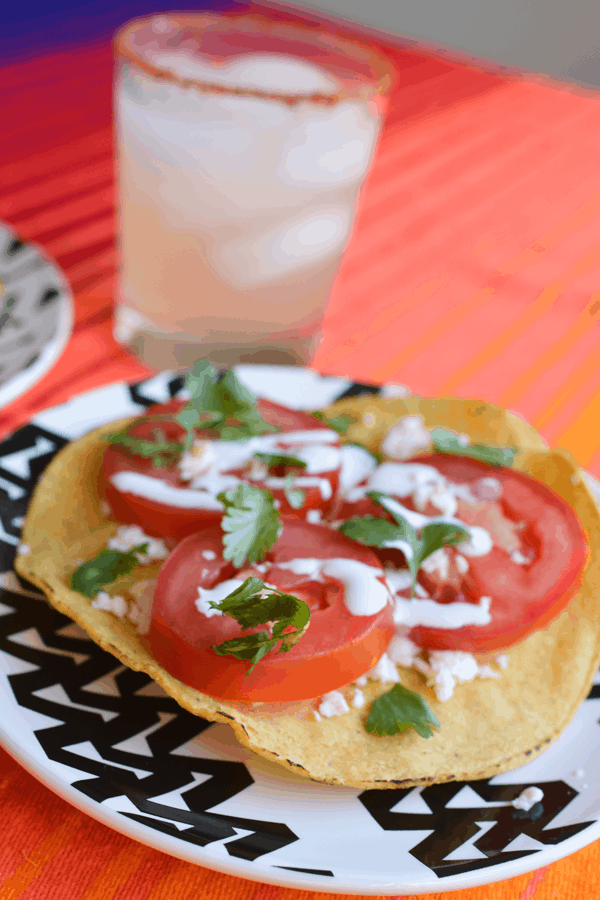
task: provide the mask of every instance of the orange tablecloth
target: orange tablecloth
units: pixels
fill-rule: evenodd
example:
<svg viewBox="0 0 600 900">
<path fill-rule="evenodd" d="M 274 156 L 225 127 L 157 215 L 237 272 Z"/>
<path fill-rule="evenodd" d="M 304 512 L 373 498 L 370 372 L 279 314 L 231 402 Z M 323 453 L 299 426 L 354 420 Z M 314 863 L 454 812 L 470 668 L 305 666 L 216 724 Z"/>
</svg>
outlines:
<svg viewBox="0 0 600 900">
<path fill-rule="evenodd" d="M 360 380 L 400 381 L 421 394 L 449 393 L 483 397 L 517 410 L 534 423 L 549 441 L 567 446 L 590 471 L 600 474 L 600 367 L 596 348 L 600 331 L 600 166 L 600 105 L 593 93 L 553 87 L 540 81 L 505 78 L 411 52 L 396 51 L 399 78 L 380 148 L 363 196 L 358 223 L 333 295 L 316 368 Z M 58 260 L 71 280 L 78 306 L 75 332 L 63 357 L 37 388 L 0 412 L 0 435 L 13 429 L 36 410 L 110 381 L 141 378 L 145 371 L 113 343 L 109 327 L 114 271 L 114 210 L 110 96 L 111 50 L 104 42 L 6 67 L 0 85 L 5 101 L 0 216 Z M 190 900 L 205 897 L 239 900 L 306 900 L 326 895 L 252 883 L 180 862 L 110 831 L 50 793 L 0 750 L 0 900 Z M 533 874 L 452 895 L 463 900 L 573 900 L 597 894 L 600 844 Z"/>
</svg>

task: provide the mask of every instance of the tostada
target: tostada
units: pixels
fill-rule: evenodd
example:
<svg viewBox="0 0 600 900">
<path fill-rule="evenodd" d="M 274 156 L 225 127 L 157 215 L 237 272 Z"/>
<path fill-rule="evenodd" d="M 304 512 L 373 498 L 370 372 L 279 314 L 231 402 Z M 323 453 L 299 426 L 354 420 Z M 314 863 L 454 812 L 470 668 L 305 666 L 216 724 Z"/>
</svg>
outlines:
<svg viewBox="0 0 600 900">
<path fill-rule="evenodd" d="M 42 589 L 53 605 L 79 623 L 95 641 L 132 668 L 145 671 L 185 708 L 206 719 L 230 724 L 245 746 L 314 780 L 368 789 L 490 777 L 529 761 L 559 735 L 585 697 L 600 660 L 600 515 L 577 466 L 566 452 L 548 449 L 536 431 L 515 415 L 483 402 L 452 398 L 356 399 L 340 402 L 309 422 L 285 421 L 285 410 L 272 419 L 231 381 L 226 386 L 233 405 L 219 394 L 217 373 L 199 367 L 187 403 L 157 414 L 180 418 L 152 420 L 152 433 L 135 421 L 104 427 L 67 446 L 49 465 L 30 503 L 16 566 L 19 573 Z M 147 477 L 170 470 L 179 480 L 184 453 L 207 463 L 199 490 L 209 492 L 221 508 L 195 507 L 196 518 L 183 537 L 155 518 L 115 517 L 113 469 L 105 461 L 115 448 Z M 317 447 L 328 468 L 310 476 L 327 479 L 331 493 L 321 505 L 300 481 Z M 241 466 L 215 464 L 221 442 L 247 444 L 265 434 L 276 441 L 267 448 L 255 441 Z M 210 467 L 220 477 L 234 478 L 213 490 Z M 158 477 L 179 491 L 183 484 Z"/>
</svg>

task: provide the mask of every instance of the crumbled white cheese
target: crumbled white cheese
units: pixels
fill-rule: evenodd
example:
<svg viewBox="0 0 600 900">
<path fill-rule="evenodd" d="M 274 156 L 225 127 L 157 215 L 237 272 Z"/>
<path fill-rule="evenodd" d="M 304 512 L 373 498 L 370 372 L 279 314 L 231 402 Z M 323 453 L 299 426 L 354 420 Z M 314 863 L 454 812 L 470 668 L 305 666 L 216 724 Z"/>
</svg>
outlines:
<svg viewBox="0 0 600 900">
<path fill-rule="evenodd" d="M 147 634 L 150 629 L 152 614 L 152 607 L 156 585 L 156 579 L 144 579 L 134 584 L 129 590 L 135 601 L 130 606 L 128 617 L 136 627 L 139 634 Z"/>
<path fill-rule="evenodd" d="M 317 722 L 321 722 L 322 720 L 322 718 L 319 712 L 315 709 L 311 711 L 314 717 Z"/>
<path fill-rule="evenodd" d="M 126 600 L 122 596 L 116 595 L 112 596 L 101 590 L 91 602 L 91 606 L 96 609 L 111 612 L 121 619 L 125 618 L 128 612 L 128 605 Z"/>
<path fill-rule="evenodd" d="M 448 701 L 452 696 L 456 682 L 462 683 L 472 680 L 479 674 L 479 665 L 472 654 L 461 651 L 429 651 L 428 656 L 428 663 L 430 671 L 430 682 L 439 701 Z"/>
<path fill-rule="evenodd" d="M 169 552 L 163 540 L 146 535 L 141 527 L 137 525 L 122 525 L 117 528 L 114 536 L 108 540 L 107 546 L 110 549 L 126 552 L 130 550 L 137 545 L 147 543 L 148 545 L 145 555 L 140 553 L 136 554 L 141 564 L 146 565 L 156 559 L 165 559 Z"/>
<path fill-rule="evenodd" d="M 495 662 L 500 668 L 504 670 L 508 668 L 509 659 L 506 654 L 500 654 L 495 657 Z"/>
<path fill-rule="evenodd" d="M 190 450 L 184 452 L 179 459 L 177 466 L 179 470 L 179 474 L 182 481 L 191 481 L 197 478 L 208 474 L 215 465 L 218 458 L 218 454 L 215 446 L 217 442 L 204 439 L 195 439 Z"/>
<path fill-rule="evenodd" d="M 355 685 L 359 687 L 363 687 L 367 685 L 368 681 L 368 679 L 366 675 L 362 675 L 355 679 Z"/>
<path fill-rule="evenodd" d="M 17 554 L 21 556 L 25 556 L 30 554 L 31 550 L 30 544 L 23 543 L 19 543 L 17 547 Z"/>
<path fill-rule="evenodd" d="M 489 665 L 485 664 L 480 664 L 477 675 L 482 678 L 498 678 L 500 677 L 499 673 L 492 669 Z"/>
<path fill-rule="evenodd" d="M 207 617 L 218 615 L 223 615 L 222 611 L 214 608 L 210 606 L 210 601 L 218 603 L 225 599 L 231 593 L 241 587 L 245 581 L 233 578 L 222 582 L 212 589 L 206 589 L 198 586 L 198 597 L 195 601 L 196 609 L 202 614 Z"/>
<path fill-rule="evenodd" d="M 423 511 L 429 503 L 439 510 L 443 515 L 452 516 L 456 514 L 458 507 L 458 503 L 455 495 L 449 489 L 451 485 L 429 484 L 417 486 L 412 495 L 417 510 Z"/>
<path fill-rule="evenodd" d="M 322 519 L 322 511 L 319 509 L 309 509 L 306 513 L 305 520 L 310 524 L 317 524 L 321 523 Z"/>
<path fill-rule="evenodd" d="M 421 567 L 427 574 L 433 575 L 437 574 L 442 581 L 447 581 L 449 577 L 450 556 L 446 547 L 442 547 L 432 553 L 422 562 Z"/>
<path fill-rule="evenodd" d="M 477 500 L 497 501 L 502 494 L 503 488 L 501 481 L 493 477 L 484 477 L 475 482 L 472 489 L 474 495 Z"/>
<path fill-rule="evenodd" d="M 462 575 L 466 574 L 469 570 L 469 562 L 465 557 L 458 553 L 455 553 L 454 560 L 458 574 Z"/>
<path fill-rule="evenodd" d="M 534 805 L 542 800 L 544 796 L 543 792 L 539 787 L 531 786 L 533 787 L 526 788 L 517 798 L 512 801 L 512 806 L 517 809 L 525 811 L 529 811 Z"/>
<path fill-rule="evenodd" d="M 511 559 L 515 564 L 522 565 L 526 565 L 529 563 L 529 559 L 519 550 L 514 550 L 510 555 Z"/>
<path fill-rule="evenodd" d="M 390 658 L 385 651 L 373 668 L 367 673 L 368 677 L 373 679 L 378 680 L 382 683 L 397 683 L 400 681 L 395 663 Z"/>
<path fill-rule="evenodd" d="M 386 651 L 390 659 L 395 663 L 407 668 L 412 667 L 416 658 L 419 656 L 422 649 L 406 636 L 397 633 L 392 639 Z"/>
<path fill-rule="evenodd" d="M 206 550 L 202 550 L 201 554 L 203 558 L 209 561 L 216 559 L 216 552 L 212 550 L 208 549 L 204 549 Z"/>
<path fill-rule="evenodd" d="M 338 691 L 331 691 L 322 697 L 321 702 L 318 707 L 318 711 L 321 716 L 328 718 L 346 714 L 349 710 L 349 706 L 343 694 Z"/>
<path fill-rule="evenodd" d="M 431 435 L 424 425 L 423 417 L 418 415 L 403 416 L 389 429 L 382 442 L 381 447 L 383 454 L 391 459 L 400 460 L 409 459 L 421 452 L 427 451 L 431 448 L 432 442 Z"/>
<path fill-rule="evenodd" d="M 485 529 L 478 526 L 465 526 L 464 523 L 458 523 L 463 525 L 470 533 L 470 538 L 460 543 L 461 554 L 470 557 L 478 557 L 486 555 L 490 552 L 493 546 L 493 540 L 490 533 Z"/>
<path fill-rule="evenodd" d="M 365 704 L 365 697 L 363 691 L 358 688 L 355 688 L 351 701 L 352 706 L 355 708 L 362 708 Z"/>
</svg>

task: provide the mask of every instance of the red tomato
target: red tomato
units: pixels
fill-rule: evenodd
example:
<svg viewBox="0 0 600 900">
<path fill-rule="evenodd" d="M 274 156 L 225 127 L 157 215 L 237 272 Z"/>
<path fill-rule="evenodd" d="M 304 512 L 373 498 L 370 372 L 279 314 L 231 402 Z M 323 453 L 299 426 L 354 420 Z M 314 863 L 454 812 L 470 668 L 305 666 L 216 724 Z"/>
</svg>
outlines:
<svg viewBox="0 0 600 900">
<path fill-rule="evenodd" d="M 379 568 L 378 560 L 369 549 L 322 525 L 312 525 L 287 516 L 280 538 L 265 560 L 271 567 L 266 574 L 254 573 L 269 583 L 304 600 L 311 608 L 311 620 L 307 631 L 291 651 L 279 654 L 271 652 L 247 675 L 251 663 L 215 653 L 210 647 L 243 634 L 233 617 L 217 615 L 207 617 L 195 607 L 199 587 L 212 588 L 222 581 L 237 577 L 244 579 L 255 572 L 249 568 L 237 572 L 222 556 L 222 532 L 218 526 L 208 526 L 183 540 L 167 559 L 159 575 L 154 602 L 149 639 L 153 655 L 160 664 L 179 680 L 211 696 L 232 701 L 286 702 L 313 698 L 345 685 L 372 667 L 388 646 L 394 630 L 390 603 L 373 616 L 355 616 L 348 612 L 343 601 L 343 589 L 339 581 L 325 576 L 322 582 L 278 568 L 276 564 L 298 558 L 348 558 Z M 207 560 L 203 554 L 208 550 L 215 554 L 215 560 Z"/>
<path fill-rule="evenodd" d="M 149 460 L 135 456 L 125 448 L 116 445 L 108 447 L 104 454 L 103 465 L 106 497 L 118 521 L 140 525 L 147 533 L 178 540 L 199 529 L 204 523 L 220 522 L 222 510 L 184 509 L 118 491 L 109 479 L 118 472 L 127 471 L 145 474 L 175 487 L 187 487 L 181 480 L 176 465 L 155 468 Z M 186 403 L 181 399 L 165 404 L 154 405 L 147 412 L 147 418 L 133 425 L 128 432 L 134 437 L 152 439 L 155 428 L 160 427 L 169 441 L 181 440 L 185 430 L 172 418 Z M 265 400 L 259 400 L 258 407 L 265 420 L 281 429 L 282 433 L 303 430 L 321 430 L 327 427 L 307 413 L 288 409 Z M 311 487 L 305 490 L 304 504 L 297 510 L 292 509 L 287 500 L 283 489 L 272 489 L 273 496 L 279 501 L 281 512 L 304 517 L 309 509 L 317 509 L 325 513 L 335 500 L 339 475 L 339 469 L 319 475 L 330 483 L 331 499 L 323 498 L 318 487 Z M 232 470 L 231 473 L 250 481 L 243 470 Z M 200 437 L 212 438 L 211 431 L 197 432 Z M 280 467 L 270 474 L 281 475 L 288 473 Z M 261 481 L 254 481 L 259 487 Z"/>
<path fill-rule="evenodd" d="M 461 600 L 476 602 L 483 596 L 491 597 L 491 624 L 483 626 L 467 626 L 454 630 L 419 627 L 411 631 L 411 639 L 428 649 L 457 650 L 482 653 L 504 649 L 520 641 L 530 633 L 546 626 L 568 605 L 577 591 L 589 552 L 587 539 L 576 515 L 566 502 L 547 487 L 531 477 L 510 468 L 497 468 L 466 458 L 439 454 L 428 457 L 419 457 L 419 462 L 432 466 L 451 481 L 473 485 L 482 478 L 493 477 L 502 483 L 502 494 L 497 502 L 504 517 L 514 523 L 528 523 L 517 531 L 530 562 L 524 565 L 514 563 L 508 552 L 496 544 L 488 555 L 468 558 L 469 571 L 463 579 Z M 459 508 L 459 516 L 474 525 L 492 524 L 499 532 L 498 515 L 490 517 L 483 508 L 469 517 Z M 436 588 L 435 580 L 421 573 L 420 580 L 427 589 Z"/>
</svg>

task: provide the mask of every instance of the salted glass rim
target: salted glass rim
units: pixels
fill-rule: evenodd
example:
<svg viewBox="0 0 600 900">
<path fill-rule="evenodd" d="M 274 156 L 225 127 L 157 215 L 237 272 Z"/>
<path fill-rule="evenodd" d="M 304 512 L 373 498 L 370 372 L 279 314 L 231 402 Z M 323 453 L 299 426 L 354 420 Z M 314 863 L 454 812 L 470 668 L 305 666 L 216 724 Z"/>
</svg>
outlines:
<svg viewBox="0 0 600 900">
<path fill-rule="evenodd" d="M 164 81 L 175 83 L 184 88 L 196 88 L 203 92 L 237 96 L 242 96 L 281 101 L 292 105 L 301 102 L 318 102 L 331 105 L 345 98 L 360 96 L 367 91 L 370 97 L 388 94 L 393 81 L 394 69 L 390 61 L 366 43 L 340 36 L 335 29 L 319 30 L 301 23 L 272 19 L 260 14 L 228 15 L 197 13 L 167 13 L 134 18 L 121 27 L 114 36 L 115 56 L 122 57 L 147 74 Z M 272 35 L 277 38 L 293 40 L 323 51 L 333 50 L 346 59 L 357 77 L 357 84 L 351 87 L 342 86 L 340 90 L 328 93 L 306 91 L 270 91 L 258 88 L 227 85 L 196 77 L 180 76 L 171 70 L 158 66 L 139 52 L 131 39 L 140 29 L 161 18 L 174 22 L 182 29 L 193 26 L 196 31 L 211 27 L 227 26 L 231 29 L 250 25 L 267 36 Z M 315 63 L 335 77 L 328 67 L 326 58 Z M 302 58 L 297 51 L 289 54 Z M 372 70 L 369 76 L 366 69 Z"/>
</svg>

